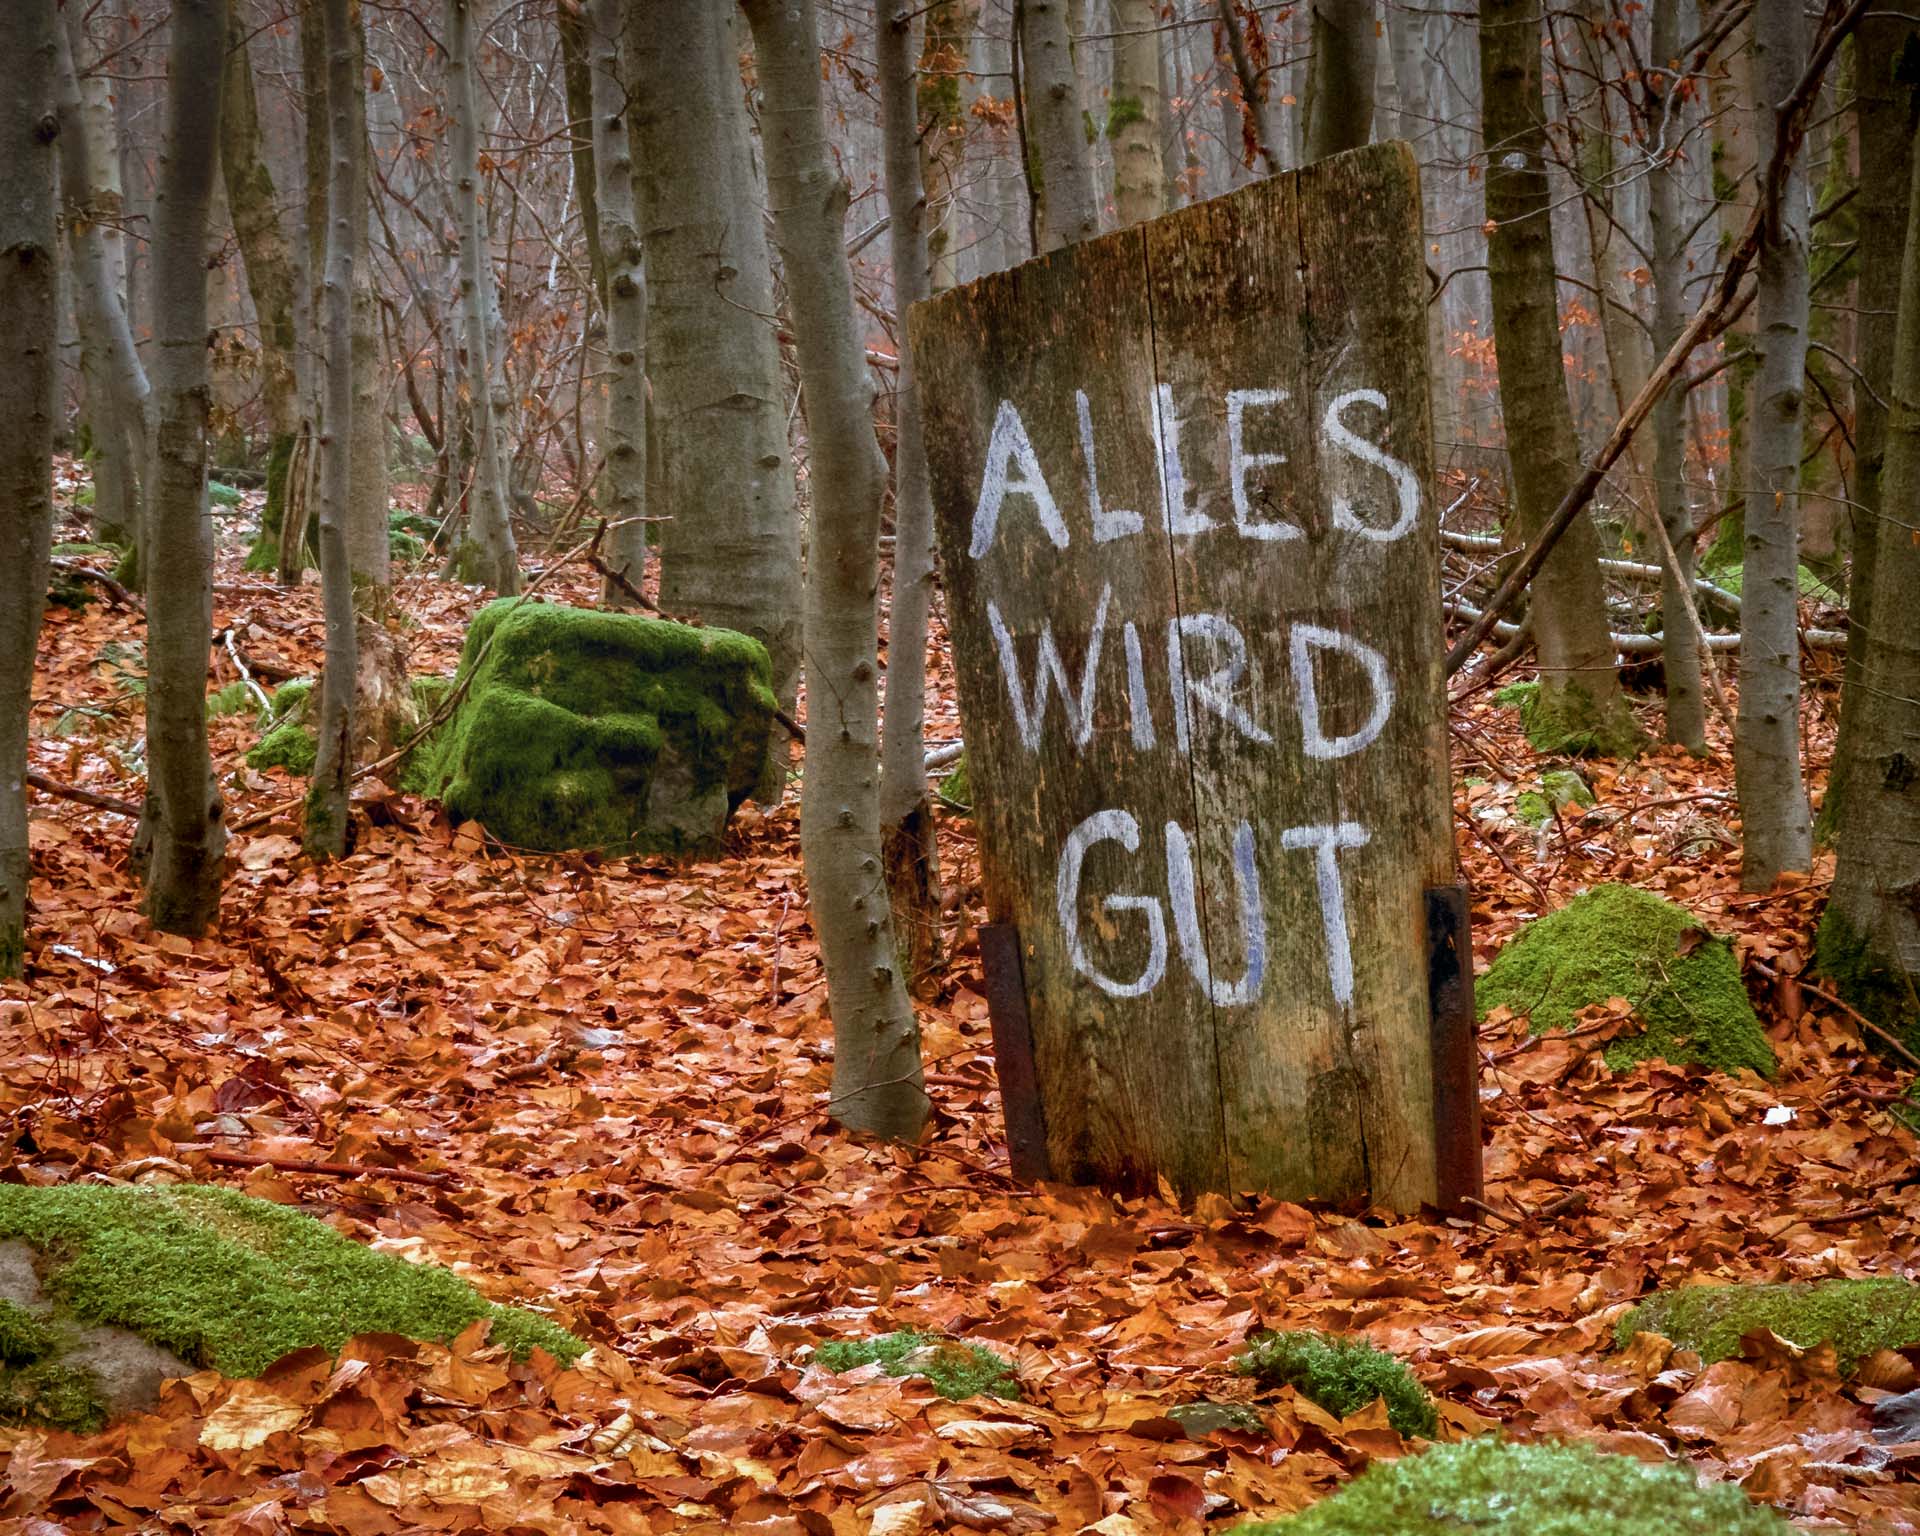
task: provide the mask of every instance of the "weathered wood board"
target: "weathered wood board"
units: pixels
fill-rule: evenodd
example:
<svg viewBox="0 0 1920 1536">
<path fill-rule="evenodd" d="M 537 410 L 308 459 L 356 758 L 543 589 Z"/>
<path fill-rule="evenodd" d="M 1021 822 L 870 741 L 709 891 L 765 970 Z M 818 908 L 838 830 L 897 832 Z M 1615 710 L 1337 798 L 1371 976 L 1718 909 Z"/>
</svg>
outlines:
<svg viewBox="0 0 1920 1536">
<path fill-rule="evenodd" d="M 1438 1167 L 1424 892 L 1454 879 L 1417 171 L 1405 146 L 1380 144 L 990 276 L 915 309 L 910 330 L 923 401 L 953 647 L 990 918 L 1018 929 L 1048 1163 L 1057 1176 L 1107 1185 L 1371 1198 L 1400 1209 L 1435 1198 Z"/>
</svg>

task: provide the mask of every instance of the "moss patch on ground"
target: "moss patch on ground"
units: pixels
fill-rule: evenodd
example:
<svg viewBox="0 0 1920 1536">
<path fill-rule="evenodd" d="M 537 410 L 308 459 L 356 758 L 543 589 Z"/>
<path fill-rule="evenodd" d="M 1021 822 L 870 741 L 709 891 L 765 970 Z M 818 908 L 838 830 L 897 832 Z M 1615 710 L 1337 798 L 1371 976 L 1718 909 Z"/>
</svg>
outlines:
<svg viewBox="0 0 1920 1536">
<path fill-rule="evenodd" d="M 508 845 L 538 850 L 599 849 L 613 854 L 717 852 L 728 815 L 756 786 L 776 708 L 767 654 L 758 641 L 730 631 L 509 598 L 491 603 L 472 621 L 458 676 L 470 680 L 467 692 L 435 743 L 427 778 L 455 820 L 476 820 Z"/>
<path fill-rule="evenodd" d="M 1537 681 L 1511 684 L 1495 693 L 1495 702 L 1518 710 L 1525 735 L 1535 751 L 1548 756 L 1627 758 L 1635 757 L 1647 743 L 1626 702 L 1617 696 L 1605 707 L 1583 688 L 1567 686 L 1549 689 Z"/>
<path fill-rule="evenodd" d="M 1362 1339 L 1334 1337 L 1306 1330 L 1257 1334 L 1247 1350 L 1234 1359 L 1234 1369 L 1271 1387 L 1288 1386 L 1297 1390 L 1327 1412 L 1344 1419 L 1378 1399 L 1385 1399 L 1390 1424 L 1405 1437 L 1431 1436 L 1437 1428 L 1437 1416 L 1429 1395 L 1403 1362 Z"/>
<path fill-rule="evenodd" d="M 480 1318 L 491 1320 L 491 1338 L 522 1359 L 537 1347 L 569 1365 L 585 1351 L 586 1344 L 539 1314 L 488 1302 L 460 1277 L 437 1266 L 411 1264 L 356 1243 L 305 1214 L 218 1187 L 70 1185 L 35 1188 L 0 1184 L 0 1239 L 22 1239 L 42 1255 L 46 1296 L 78 1323 L 120 1326 L 197 1364 L 234 1376 L 254 1376 L 292 1350 L 315 1346 L 335 1351 L 356 1334 L 382 1332 L 444 1343 Z"/>
<path fill-rule="evenodd" d="M 271 697 L 262 736 L 246 754 L 247 765 L 260 771 L 278 766 L 290 775 L 304 777 L 312 773 L 317 753 L 316 735 L 309 722 L 315 684 L 313 679 L 294 679 L 280 686 Z"/>
<path fill-rule="evenodd" d="M 890 1377 L 923 1376 L 944 1399 L 957 1400 L 978 1396 L 1015 1400 L 1022 1395 L 1012 1364 L 986 1348 L 914 1330 L 903 1330 L 864 1340 L 833 1340 L 816 1347 L 813 1362 L 835 1373 L 878 1363 Z"/>
<path fill-rule="evenodd" d="M 1653 1464 L 1563 1443 L 1516 1444 L 1491 1437 L 1430 1448 L 1418 1455 L 1376 1464 L 1335 1495 L 1288 1519 L 1237 1526 L 1233 1536 L 1507 1536 L 1790 1536 L 1792 1528 L 1775 1510 L 1753 1504 L 1734 1484 L 1701 1485 L 1685 1464 Z"/>
<path fill-rule="evenodd" d="M 1655 1294 L 1619 1322 L 1615 1338 L 1623 1347 L 1639 1332 L 1653 1332 L 1697 1353 L 1709 1363 L 1738 1355 L 1742 1337 L 1762 1327 L 1805 1349 L 1832 1342 L 1843 1371 L 1880 1349 L 1901 1349 L 1920 1343 L 1920 1284 L 1900 1279 L 1880 1278 L 1773 1284 L 1686 1286 Z"/>
<path fill-rule="evenodd" d="M 1475 983 L 1480 1016 L 1501 1005 L 1529 1018 L 1535 1032 L 1574 1027 L 1581 1009 L 1619 996 L 1628 1000 L 1646 1027 L 1644 1034 L 1614 1042 L 1605 1059 L 1617 1070 L 1654 1056 L 1676 1065 L 1696 1064 L 1732 1074 L 1745 1067 L 1765 1076 L 1775 1071 L 1776 1059 L 1750 1003 L 1729 940 L 1709 934 L 1687 910 L 1634 887 L 1614 884 L 1599 886 L 1523 928 Z"/>
<path fill-rule="evenodd" d="M 1542 773 L 1537 789 L 1522 792 L 1516 799 L 1516 815 L 1529 825 L 1539 827 L 1550 821 L 1556 812 L 1574 808 L 1590 808 L 1596 804 L 1593 792 L 1579 773 L 1571 769 L 1554 769 Z"/>
</svg>

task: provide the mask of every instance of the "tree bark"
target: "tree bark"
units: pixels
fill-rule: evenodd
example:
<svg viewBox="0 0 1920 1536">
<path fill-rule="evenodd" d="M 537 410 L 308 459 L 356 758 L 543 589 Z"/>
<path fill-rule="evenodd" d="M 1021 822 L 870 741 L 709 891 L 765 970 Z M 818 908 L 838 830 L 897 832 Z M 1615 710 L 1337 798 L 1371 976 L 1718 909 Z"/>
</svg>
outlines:
<svg viewBox="0 0 1920 1536">
<path fill-rule="evenodd" d="M 472 0 L 447 0 L 445 15 L 446 70 L 450 108 L 455 203 L 460 231 L 460 288 L 471 404 L 474 418 L 476 463 L 465 550 L 458 563 L 463 575 L 506 595 L 519 591 L 519 573 L 510 516 L 509 469 L 497 408 L 490 314 L 493 277 L 486 224 L 479 194 L 478 97 L 472 71 Z"/>
<path fill-rule="evenodd" d="M 649 368 L 660 471 L 652 506 L 668 520 L 661 524 L 661 605 L 666 611 L 746 633 L 763 642 L 772 660 L 775 696 L 790 709 L 796 696 L 801 658 L 801 551 L 774 312 L 771 264 L 760 220 L 740 213 L 764 206 L 738 68 L 739 42 L 731 6 L 708 0 L 655 0 L 633 8 L 628 36 L 638 177 L 636 200 L 646 221 Z M 788 743 L 773 742 L 755 798 L 777 804 L 783 792 Z"/>
<path fill-rule="evenodd" d="M 1115 221 L 1122 227 L 1156 218 L 1167 210 L 1167 186 L 1161 141 L 1164 106 L 1161 91 L 1161 55 L 1157 0 L 1113 0 L 1114 72 L 1106 132 L 1113 150 Z"/>
<path fill-rule="evenodd" d="M 1858 738 L 1860 676 L 1874 623 L 1873 595 L 1883 500 L 1887 410 L 1892 381 L 1895 323 L 1908 218 L 1912 144 L 1908 119 L 1912 84 L 1895 81 L 1895 70 L 1920 32 L 1914 21 L 1896 14 L 1869 12 L 1855 37 L 1856 115 L 1860 148 L 1859 184 L 1858 373 L 1853 389 L 1857 473 L 1850 510 L 1852 543 L 1848 640 L 1839 731 L 1817 829 L 1823 842 L 1836 843 L 1860 742 Z"/>
<path fill-rule="evenodd" d="M 1044 209 L 1041 249 L 1052 250 L 1099 234 L 1099 207 L 1086 133 L 1086 121 L 1072 53 L 1065 0 L 1021 0 L 1018 17 L 1027 117 Z"/>
<path fill-rule="evenodd" d="M 1309 162 L 1369 143 L 1373 123 L 1378 43 L 1373 0 L 1312 0 L 1311 53 L 1307 76 L 1305 158 Z"/>
<path fill-rule="evenodd" d="M 638 586 L 644 577 L 647 550 L 646 499 L 646 276 L 634 195 L 626 79 L 621 57 L 627 7 L 625 0 L 592 0 L 588 16 L 596 202 L 601 222 L 599 244 L 605 269 L 608 321 L 608 399 L 604 448 L 607 517 L 614 525 L 607 558 Z M 627 602 L 622 587 L 609 577 L 603 587 L 603 601 L 618 606 Z"/>
<path fill-rule="evenodd" d="M 1785 174 L 1778 205 L 1762 237 L 1755 302 L 1755 374 L 1745 511 L 1739 679 L 1735 766 L 1743 829 L 1742 885 L 1749 890 L 1767 889 L 1783 871 L 1809 869 L 1811 860 L 1811 819 L 1801 763 L 1799 734 L 1798 511 L 1804 386 L 1809 309 L 1808 264 L 1809 220 L 1805 174 L 1796 161 Z M 1759 165 L 1770 162 L 1779 125 L 1777 104 L 1788 99 L 1808 62 L 1808 44 L 1800 0 L 1757 0 L 1753 14 L 1754 125 Z"/>
<path fill-rule="evenodd" d="M 925 226 L 933 292 L 944 292 L 956 282 L 956 233 L 959 215 L 956 190 L 967 139 L 965 72 L 980 11 L 980 0 L 935 0 L 926 10 L 917 94 L 919 113 L 919 175 L 926 199 Z"/>
<path fill-rule="evenodd" d="M 212 627 L 213 526 L 206 491 L 207 433 L 210 406 L 206 246 L 220 125 L 221 91 L 207 88 L 199 72 L 227 46 L 227 0 L 175 0 L 171 20 L 165 136 L 154 213 L 155 444 L 145 568 L 148 592 L 146 725 L 150 769 L 142 838 L 145 848 L 145 910 L 157 929 L 198 937 L 217 918 L 227 836 L 206 730 L 206 690 Z"/>
<path fill-rule="evenodd" d="M 277 560 L 288 464 L 299 428 L 300 409 L 295 376 L 297 341 L 294 313 L 295 270 L 279 216 L 277 190 L 263 151 L 245 19 L 237 9 L 230 14 L 224 74 L 220 155 L 227 200 L 260 333 L 263 395 L 269 426 L 266 497 L 259 534 L 247 564 L 254 569 L 272 569 Z"/>
<path fill-rule="evenodd" d="M 1514 515 L 1511 533 L 1521 545 L 1532 540 L 1580 469 L 1562 359 L 1551 235 L 1544 106 L 1540 64 L 1541 0 L 1481 0 L 1479 34 L 1488 166 L 1486 198 L 1495 343 L 1505 432 L 1512 469 Z M 1595 529 L 1584 510 L 1554 550 L 1531 586 L 1531 610 L 1540 672 L 1536 740 L 1609 755 L 1636 751 L 1640 737 L 1620 690 L 1606 616 Z"/>
<path fill-rule="evenodd" d="M 371 256 L 369 218 L 368 60 L 361 0 L 352 0 L 349 13 L 355 84 L 350 98 L 351 130 L 362 147 L 356 158 L 356 181 L 351 217 L 354 264 L 351 329 L 354 405 L 352 429 L 353 466 L 348 519 L 348 540 L 357 606 L 364 631 L 383 626 L 389 615 L 392 582 L 383 355 Z M 384 654 L 377 642 L 362 645 L 359 659 L 361 698 L 382 699 L 394 692 L 377 659 Z M 384 751 L 387 709 L 382 707 L 375 718 L 361 721 L 363 735 L 371 726 L 378 734 Z"/>
<path fill-rule="evenodd" d="M 1881 539 L 1875 561 L 1871 612 L 1885 617 L 1867 633 L 1857 685 L 1847 699 L 1855 761 L 1850 771 L 1832 894 L 1819 931 L 1818 961 L 1848 1000 L 1882 1026 L 1902 1032 L 1910 1043 L 1920 1044 L 1920 624 L 1920 541 L 1894 526 L 1903 536 Z M 1911 170 L 1903 261 L 1878 496 L 1911 527 L 1912 509 L 1920 504 L 1920 185 L 1920 144 L 1909 150 Z"/>
<path fill-rule="evenodd" d="M 933 513 L 924 445 L 922 415 L 911 349 L 905 345 L 909 307 L 930 295 L 930 262 L 925 233 L 927 206 L 919 182 L 913 91 L 910 9 L 895 0 L 877 0 L 875 20 L 877 65 L 898 337 L 902 338 L 896 375 L 895 536 L 878 814 L 884 863 L 896 929 L 911 981 L 931 971 L 939 962 L 938 861 L 934 816 L 924 764 L 925 691 L 929 620 L 935 581 Z"/>
<path fill-rule="evenodd" d="M 599 204 L 600 172 L 597 163 L 601 133 L 597 123 L 600 113 L 593 89 L 591 23 L 587 11 L 564 2 L 556 7 L 555 18 L 561 43 L 573 170 L 594 293 L 603 299 L 607 292 L 608 276 L 603 244 L 604 213 Z"/>
<path fill-rule="evenodd" d="M 806 612 L 811 710 L 802 804 L 802 844 L 812 917 L 824 958 L 835 1037 L 832 1111 L 841 1124 L 902 1140 L 916 1137 L 928 1119 L 918 1027 L 896 954 L 891 916 L 884 902 L 875 777 L 877 766 L 877 541 L 886 467 L 873 434 L 871 386 L 857 322 L 843 229 L 849 189 L 833 167 L 819 105 L 820 66 L 811 0 L 745 0 L 765 97 L 762 119 L 770 197 L 788 288 L 809 431 L 814 513 Z"/>
<path fill-rule="evenodd" d="M 363 184 L 364 137 L 354 134 L 353 95 L 360 89 L 351 0 L 322 0 L 327 159 L 324 281 L 316 310 L 324 334 L 322 430 L 320 437 L 318 531 L 325 617 L 324 657 L 316 725 L 316 759 L 306 803 L 305 848 L 315 858 L 343 857 L 349 840 L 349 793 L 355 745 L 354 710 L 358 662 L 356 619 L 347 524 L 352 493 L 354 387 L 352 364 L 352 301 L 356 247 L 352 228 Z"/>
<path fill-rule="evenodd" d="M 1705 710 L 1700 643 L 1689 615 L 1695 612 L 1691 596 L 1697 550 L 1695 522 L 1686 486 L 1685 395 L 1669 389 L 1653 411 L 1656 509 L 1676 558 L 1662 564 L 1663 660 L 1666 684 L 1665 739 L 1699 755 L 1706 751 Z M 1652 350 L 1662 358 L 1680 336 L 1689 310 L 1686 300 L 1688 221 L 1684 209 L 1679 150 L 1686 137 L 1686 104 L 1670 67 L 1684 41 L 1680 36 L 1680 6 L 1656 6 L 1652 20 L 1651 59 L 1657 67 L 1645 72 L 1647 117 L 1643 127 L 1653 158 L 1648 170 L 1654 300 Z M 1641 373 L 1627 399 L 1643 384 L 1651 367 Z"/>
<path fill-rule="evenodd" d="M 33 675 L 48 580 L 53 518 L 51 477 L 58 371 L 58 264 L 54 185 L 54 141 L 65 127 L 55 109 L 54 82 L 60 75 L 54 0 L 17 0 L 0 8 L 0 55 L 11 62 L 11 84 L 0 87 L 0 334 L 10 338 L 10 365 L 0 380 L 0 410 L 9 427 L 0 437 L 0 980 L 23 974 L 30 858 L 26 783 Z"/>
</svg>

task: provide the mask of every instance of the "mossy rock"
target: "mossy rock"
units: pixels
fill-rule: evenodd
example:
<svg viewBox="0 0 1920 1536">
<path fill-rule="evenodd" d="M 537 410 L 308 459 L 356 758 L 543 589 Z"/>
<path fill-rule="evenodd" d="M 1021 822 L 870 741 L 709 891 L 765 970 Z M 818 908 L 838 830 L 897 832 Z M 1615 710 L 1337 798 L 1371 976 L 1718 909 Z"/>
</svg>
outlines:
<svg viewBox="0 0 1920 1536">
<path fill-rule="evenodd" d="M 964 753 L 940 780 L 937 787 L 938 798 L 945 807 L 961 815 L 972 815 L 973 801 L 967 760 Z"/>
<path fill-rule="evenodd" d="M 156 1387 L 161 1376 L 209 1366 L 233 1377 L 254 1376 L 293 1350 L 318 1346 L 332 1353 L 358 1334 L 382 1333 L 446 1343 L 481 1318 L 491 1323 L 490 1338 L 522 1360 L 537 1348 L 570 1365 L 587 1344 L 537 1313 L 488 1302 L 451 1271 L 375 1252 L 300 1212 L 219 1187 L 71 1185 L 44 1187 L 0 1185 L 0 1292 L 15 1298 L 0 1314 L 0 1421 L 90 1430 Z"/>
<path fill-rule="evenodd" d="M 1165 1415 L 1180 1426 L 1191 1440 L 1202 1440 L 1214 1432 L 1222 1431 L 1265 1436 L 1266 1426 L 1258 1411 L 1247 1404 L 1204 1400 L 1171 1406 Z"/>
<path fill-rule="evenodd" d="M 1495 693 L 1495 702 L 1518 710 L 1527 740 L 1536 752 L 1546 756 L 1624 758 L 1637 756 L 1646 740 L 1624 699 L 1617 698 L 1605 708 L 1584 689 L 1570 686 L 1548 690 L 1538 681 L 1511 684 Z"/>
<path fill-rule="evenodd" d="M 1374 1465 L 1338 1493 L 1289 1518 L 1235 1526 L 1233 1536 L 1493 1536 L 1791 1536 L 1792 1526 L 1774 1510 L 1753 1504 L 1736 1485 L 1702 1485 L 1686 1464 L 1656 1464 L 1563 1443 L 1520 1444 L 1489 1437 L 1426 1449 L 1420 1454 Z"/>
<path fill-rule="evenodd" d="M 224 507 L 231 508 L 241 505 L 243 492 L 233 485 L 210 479 L 207 483 L 207 493 L 211 503 Z"/>
<path fill-rule="evenodd" d="M 1614 1042 L 1605 1054 L 1616 1071 L 1653 1056 L 1675 1065 L 1700 1065 L 1731 1074 L 1746 1068 L 1768 1077 L 1776 1068 L 1776 1058 L 1754 1012 L 1729 941 L 1708 933 L 1688 910 L 1633 887 L 1615 884 L 1596 887 L 1553 913 L 1527 924 L 1476 982 L 1476 1001 L 1481 1016 L 1501 1005 L 1528 1017 L 1535 1032 L 1575 1027 L 1580 1009 L 1620 996 L 1631 1003 L 1646 1032 Z"/>
<path fill-rule="evenodd" d="M 923 1376 L 941 1397 L 956 1401 L 980 1395 L 1014 1401 L 1022 1395 L 1012 1364 L 988 1349 L 917 1330 L 901 1330 L 869 1339 L 828 1341 L 814 1349 L 813 1363 L 836 1373 L 878 1363 L 889 1377 Z"/>
<path fill-rule="evenodd" d="M 760 642 L 731 631 L 505 597 L 480 610 L 469 631 L 457 676 L 471 683 L 434 745 L 427 781 L 457 821 L 475 820 L 508 845 L 543 851 L 596 849 L 612 853 L 710 853 L 718 850 L 729 814 L 754 788 L 766 751 L 775 708 L 770 663 Z"/>
<path fill-rule="evenodd" d="M 1540 827 L 1553 818 L 1554 813 L 1572 808 L 1589 808 L 1597 804 L 1592 790 L 1578 772 L 1570 769 L 1553 769 L 1542 774 L 1537 789 L 1522 792 L 1516 799 L 1516 815 L 1530 826 Z"/>
<path fill-rule="evenodd" d="M 1292 1386 L 1328 1413 L 1343 1419 L 1384 1398 L 1390 1423 L 1403 1437 L 1431 1437 L 1437 1429 L 1437 1414 L 1429 1395 L 1403 1362 L 1360 1338 L 1344 1338 L 1308 1331 L 1259 1333 L 1233 1362 L 1235 1371 L 1273 1387 Z"/>
<path fill-rule="evenodd" d="M 302 678 L 283 683 L 271 696 L 261 738 L 246 754 L 247 764 L 258 772 L 277 767 L 294 776 L 304 777 L 312 774 L 317 754 L 317 738 L 309 720 L 314 703 L 315 680 Z"/>
<path fill-rule="evenodd" d="M 1850 1372 L 1861 1359 L 1880 1350 L 1897 1350 L 1920 1344 L 1920 1285 L 1904 1279 L 1881 1278 L 1769 1284 L 1685 1286 L 1656 1294 L 1626 1315 L 1617 1326 L 1616 1340 L 1623 1348 L 1638 1332 L 1656 1333 L 1712 1363 L 1738 1355 L 1742 1338 L 1761 1327 L 1804 1349 L 1831 1342 L 1843 1370 Z"/>
</svg>

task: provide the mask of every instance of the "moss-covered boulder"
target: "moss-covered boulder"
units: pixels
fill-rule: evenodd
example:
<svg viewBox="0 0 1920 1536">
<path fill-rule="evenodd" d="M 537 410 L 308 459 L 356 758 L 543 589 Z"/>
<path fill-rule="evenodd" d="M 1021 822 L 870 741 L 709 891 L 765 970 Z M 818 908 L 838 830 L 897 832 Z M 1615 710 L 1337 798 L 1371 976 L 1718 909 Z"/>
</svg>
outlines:
<svg viewBox="0 0 1920 1536">
<path fill-rule="evenodd" d="M 1562 768 L 1549 770 L 1541 774 L 1537 788 L 1521 792 L 1516 800 L 1516 814 L 1521 820 L 1534 827 L 1543 826 L 1559 812 L 1593 807 L 1596 803 L 1595 796 L 1583 777 L 1575 770 Z"/>
<path fill-rule="evenodd" d="M 1842 1369 L 1848 1372 L 1863 1358 L 1878 1351 L 1903 1349 L 1920 1343 L 1920 1284 L 1898 1278 L 1838 1279 L 1800 1283 L 1683 1286 L 1656 1294 L 1622 1318 L 1617 1327 L 1617 1342 L 1624 1347 L 1639 1332 L 1659 1334 L 1710 1363 L 1738 1355 L 1743 1337 L 1763 1328 L 1804 1349 L 1832 1343 Z"/>
<path fill-rule="evenodd" d="M 1475 986 L 1480 1016 L 1501 1005 L 1528 1017 L 1536 1032 L 1574 1027 L 1580 1009 L 1618 997 L 1628 999 L 1646 1031 L 1609 1046 L 1606 1060 L 1617 1069 L 1654 1056 L 1676 1065 L 1696 1064 L 1732 1074 L 1744 1068 L 1770 1076 L 1777 1062 L 1747 995 L 1729 940 L 1709 934 L 1686 909 L 1631 886 L 1601 885 L 1527 926 L 1503 949 Z"/>
<path fill-rule="evenodd" d="M 1269 1386 L 1291 1386 L 1327 1412 L 1344 1419 L 1379 1399 L 1385 1400 L 1390 1424 L 1405 1437 L 1431 1437 L 1437 1428 L 1437 1413 L 1428 1394 L 1404 1363 L 1360 1338 L 1344 1338 L 1307 1331 L 1260 1333 L 1234 1361 L 1234 1369 Z"/>
<path fill-rule="evenodd" d="M 597 849 L 609 852 L 699 853 L 717 850 L 730 812 L 755 788 L 776 709 L 767 654 L 758 641 L 731 631 L 507 598 L 492 603 L 475 617 L 463 650 L 458 678 L 471 684 L 434 746 L 429 775 L 432 786 L 456 820 L 475 820 L 508 845 L 538 850 Z"/>
<path fill-rule="evenodd" d="M 1491 1437 L 1428 1449 L 1420 1454 L 1374 1465 L 1338 1493 L 1287 1519 L 1235 1526 L 1233 1536 L 1499 1536 L 1790 1536 L 1793 1527 L 1775 1510 L 1753 1504 L 1736 1485 L 1702 1485 L 1685 1464 L 1655 1464 L 1563 1443 L 1516 1444 Z"/>
<path fill-rule="evenodd" d="M 0 1420 L 89 1430 L 158 1387 L 160 1376 L 208 1366 L 231 1376 L 255 1376 L 289 1351 L 316 1346 L 335 1352 L 353 1335 L 382 1332 L 445 1343 L 482 1317 L 491 1323 L 491 1339 L 522 1359 L 537 1347 L 567 1365 L 583 1354 L 586 1344 L 539 1314 L 488 1302 L 451 1271 L 375 1252 L 302 1213 L 218 1187 L 72 1185 L 37 1188 L 0 1184 Z"/>
<path fill-rule="evenodd" d="M 1509 685 L 1495 694 L 1495 702 L 1516 709 L 1529 744 L 1541 755 L 1632 758 L 1647 744 L 1629 706 L 1616 695 L 1603 705 L 1584 689 L 1572 687 L 1549 690 L 1536 680 Z"/>
<path fill-rule="evenodd" d="M 246 754 L 247 765 L 261 772 L 277 766 L 292 775 L 303 777 L 312 774 L 317 752 L 316 735 L 309 718 L 314 703 L 314 679 L 295 679 L 281 685 L 271 697 L 260 738 Z"/>
<path fill-rule="evenodd" d="M 956 1401 L 980 1395 L 1014 1401 L 1022 1394 L 1012 1363 L 986 1348 L 911 1329 L 865 1339 L 828 1341 L 816 1347 L 812 1363 L 836 1373 L 876 1363 L 891 1377 L 919 1376 L 925 1378 L 940 1396 Z"/>
</svg>

